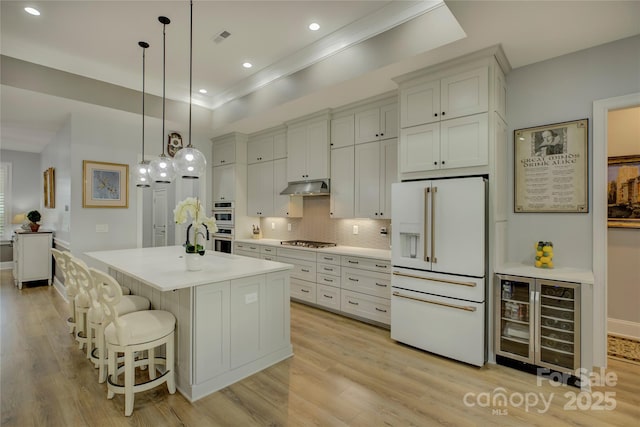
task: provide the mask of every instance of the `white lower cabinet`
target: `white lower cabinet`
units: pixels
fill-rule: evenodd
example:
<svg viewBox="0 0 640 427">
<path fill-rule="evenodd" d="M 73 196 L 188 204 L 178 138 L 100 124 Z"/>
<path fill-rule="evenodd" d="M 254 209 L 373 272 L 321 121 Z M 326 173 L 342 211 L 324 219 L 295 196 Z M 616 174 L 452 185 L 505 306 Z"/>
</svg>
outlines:
<svg viewBox="0 0 640 427">
<path fill-rule="evenodd" d="M 388 325 L 390 324 L 390 296 L 391 278 L 389 261 L 359 257 L 342 256 L 341 293 L 341 311 Z"/>
<path fill-rule="evenodd" d="M 256 258 L 260 258 L 260 245 L 241 242 L 234 241 L 234 245 L 233 254 Z"/>
<path fill-rule="evenodd" d="M 289 282 L 286 272 L 279 272 L 199 286 L 195 289 L 194 302 L 194 341 L 195 345 L 194 364 L 194 383 L 199 384 L 235 369 L 239 369 L 257 359 L 287 347 L 290 340 L 290 331 L 289 327 L 290 313 L 288 298 L 289 292 Z"/>
<path fill-rule="evenodd" d="M 50 286 L 52 283 L 52 257 L 49 250 L 52 246 L 52 232 L 25 232 L 23 233 L 15 233 L 13 239 L 13 273 L 15 285 L 21 290 L 23 282 L 42 280 L 47 280 Z"/>
</svg>

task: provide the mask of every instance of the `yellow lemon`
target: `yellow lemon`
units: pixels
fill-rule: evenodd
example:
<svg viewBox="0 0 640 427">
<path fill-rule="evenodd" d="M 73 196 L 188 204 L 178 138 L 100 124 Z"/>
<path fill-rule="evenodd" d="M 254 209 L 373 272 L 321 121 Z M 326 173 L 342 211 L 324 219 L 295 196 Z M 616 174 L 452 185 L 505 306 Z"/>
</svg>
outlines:
<svg viewBox="0 0 640 427">
<path fill-rule="evenodd" d="M 551 261 L 550 260 L 547 264 L 547 265 L 549 268 L 553 268 L 553 262 Z"/>
<path fill-rule="evenodd" d="M 538 260 L 538 261 L 535 262 L 535 267 L 540 267 L 542 266 L 542 262 Z"/>
<path fill-rule="evenodd" d="M 540 261 L 545 264 L 549 262 L 550 261 L 552 260 L 548 257 L 544 257 L 544 256 L 540 258 Z"/>
<path fill-rule="evenodd" d="M 543 252 L 541 251 L 537 251 L 536 254 L 536 256 L 540 257 L 543 256 Z"/>
</svg>

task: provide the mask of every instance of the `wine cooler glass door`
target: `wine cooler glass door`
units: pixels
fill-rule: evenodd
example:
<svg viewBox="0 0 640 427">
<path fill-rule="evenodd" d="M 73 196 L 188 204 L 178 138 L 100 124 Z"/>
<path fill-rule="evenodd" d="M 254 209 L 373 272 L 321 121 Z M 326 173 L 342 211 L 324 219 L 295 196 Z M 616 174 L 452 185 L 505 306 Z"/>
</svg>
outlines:
<svg viewBox="0 0 640 427">
<path fill-rule="evenodd" d="M 533 302 L 535 286 L 535 280 L 518 277 L 506 276 L 500 276 L 498 293 L 499 303 L 498 318 L 496 322 L 497 329 L 496 334 L 499 339 L 497 352 L 502 355 L 525 362 L 533 363 L 534 359 L 535 326 L 535 311 Z"/>
<path fill-rule="evenodd" d="M 536 364 L 566 371 L 572 371 L 578 368 L 580 364 L 580 313 L 579 304 L 580 298 L 578 285 L 541 279 L 537 281 L 539 288 L 539 303 L 540 317 L 538 329 L 538 348 Z"/>
</svg>

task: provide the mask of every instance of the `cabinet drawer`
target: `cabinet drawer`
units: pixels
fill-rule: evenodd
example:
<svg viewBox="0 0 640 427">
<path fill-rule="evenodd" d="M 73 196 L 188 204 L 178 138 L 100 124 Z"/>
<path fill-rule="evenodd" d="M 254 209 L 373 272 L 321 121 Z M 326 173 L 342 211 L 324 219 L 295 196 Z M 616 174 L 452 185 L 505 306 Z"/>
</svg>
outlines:
<svg viewBox="0 0 640 427">
<path fill-rule="evenodd" d="M 269 254 L 260 254 L 259 258 L 262 259 L 272 261 L 277 261 L 277 257 L 275 255 Z"/>
<path fill-rule="evenodd" d="M 326 274 L 322 274 L 318 273 L 317 276 L 317 283 L 331 286 L 340 287 L 341 283 L 341 278 L 337 276 L 328 275 Z"/>
<path fill-rule="evenodd" d="M 245 250 L 235 250 L 234 253 L 235 255 L 246 256 L 246 257 L 259 258 L 260 256 L 258 252 L 254 252 Z"/>
<path fill-rule="evenodd" d="M 268 254 L 274 257 L 276 256 L 277 252 L 277 248 L 272 246 L 260 246 L 259 251 L 260 249 L 260 254 Z"/>
<path fill-rule="evenodd" d="M 260 251 L 260 247 L 259 245 L 240 242 L 235 242 L 234 246 L 236 250 L 239 250 L 247 252 L 255 252 L 257 255 Z"/>
<path fill-rule="evenodd" d="M 345 312 L 365 318 L 377 321 L 386 324 L 390 324 L 390 300 L 373 296 L 358 293 L 343 289 L 341 291 L 341 310 Z"/>
<path fill-rule="evenodd" d="M 329 275 L 340 276 L 341 274 L 341 267 L 338 265 L 319 263 L 317 263 L 317 273 L 320 274 L 320 273 Z"/>
<path fill-rule="evenodd" d="M 355 257 L 349 256 L 342 256 L 342 261 L 341 265 L 345 267 L 354 267 L 367 270 L 383 272 L 391 272 L 391 266 L 390 261 L 386 260 L 380 260 L 368 258 Z"/>
<path fill-rule="evenodd" d="M 316 303 L 323 306 L 336 310 L 340 310 L 340 289 L 332 286 L 317 284 L 316 287 Z"/>
<path fill-rule="evenodd" d="M 312 262 L 290 258 L 282 257 L 278 257 L 278 261 L 281 262 L 291 264 L 295 267 L 290 272 L 290 277 L 308 281 L 312 282 L 316 282 L 316 266 L 315 262 Z"/>
<path fill-rule="evenodd" d="M 391 276 L 388 274 L 365 271 L 348 267 L 344 267 L 342 272 L 341 281 L 341 288 L 389 299 L 390 298 Z"/>
<path fill-rule="evenodd" d="M 290 283 L 290 297 L 296 299 L 309 302 L 316 303 L 316 284 L 308 281 L 296 279 L 291 276 Z"/>
<path fill-rule="evenodd" d="M 331 254 L 327 253 L 323 253 L 319 252 L 318 254 L 317 252 L 317 261 L 320 263 L 332 264 L 337 265 L 341 265 L 341 259 L 340 255 Z"/>
<path fill-rule="evenodd" d="M 300 250 L 285 248 L 277 247 L 277 255 L 280 257 L 284 257 L 297 259 L 314 262 L 315 264 L 316 258 L 316 253 L 312 251 L 304 250 Z"/>
</svg>

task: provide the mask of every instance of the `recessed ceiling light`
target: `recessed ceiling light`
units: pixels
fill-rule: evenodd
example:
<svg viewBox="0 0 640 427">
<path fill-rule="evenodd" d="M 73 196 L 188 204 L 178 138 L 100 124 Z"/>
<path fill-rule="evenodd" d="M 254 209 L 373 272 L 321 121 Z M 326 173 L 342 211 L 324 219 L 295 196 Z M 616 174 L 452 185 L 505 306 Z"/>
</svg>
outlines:
<svg viewBox="0 0 640 427">
<path fill-rule="evenodd" d="M 40 14 L 40 12 L 36 9 L 32 7 L 25 7 L 24 10 L 28 13 L 35 16 L 39 16 Z"/>
<path fill-rule="evenodd" d="M 315 23 L 311 23 L 308 28 L 313 31 L 315 31 L 319 30 L 320 26 L 319 24 L 314 22 Z"/>
<path fill-rule="evenodd" d="M 205 89 L 201 89 L 198 91 L 202 94 L 206 94 L 207 92 L 207 90 Z"/>
<path fill-rule="evenodd" d="M 245 68 L 247 68 L 247 69 L 252 67 L 253 65 L 249 62 L 245 62 L 241 65 Z"/>
</svg>

